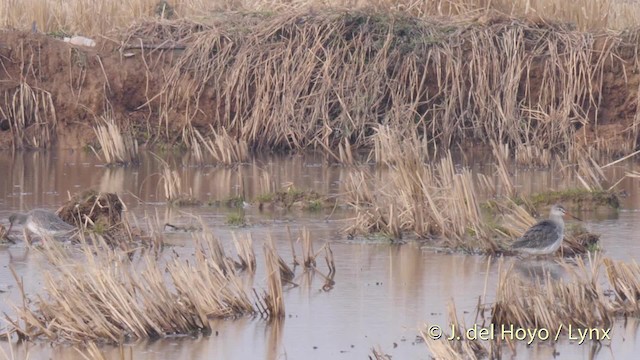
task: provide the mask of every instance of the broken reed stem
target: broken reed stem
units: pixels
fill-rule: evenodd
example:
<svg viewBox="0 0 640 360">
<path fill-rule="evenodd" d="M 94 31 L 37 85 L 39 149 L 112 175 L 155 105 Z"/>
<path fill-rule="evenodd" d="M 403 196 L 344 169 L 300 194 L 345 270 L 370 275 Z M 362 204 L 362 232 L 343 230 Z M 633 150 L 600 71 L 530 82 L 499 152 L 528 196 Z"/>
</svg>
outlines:
<svg viewBox="0 0 640 360">
<path fill-rule="evenodd" d="M 315 256 L 309 230 L 305 226 L 301 231 L 302 244 L 303 262 L 305 268 L 315 268 L 316 266 Z"/>
<path fill-rule="evenodd" d="M 267 275 L 267 283 L 268 291 L 264 296 L 264 303 L 271 318 L 279 318 L 284 317 L 285 313 L 282 284 L 280 262 L 281 264 L 281 259 L 277 253 L 271 237 L 270 236 L 264 245 L 265 263 Z"/>
<path fill-rule="evenodd" d="M 245 236 L 238 238 L 234 232 L 232 232 L 232 237 L 235 248 L 238 255 L 239 260 L 236 264 L 240 269 L 245 270 L 245 269 L 251 273 L 255 273 L 256 267 L 256 259 L 255 254 L 253 248 L 253 242 L 250 232 Z"/>
</svg>

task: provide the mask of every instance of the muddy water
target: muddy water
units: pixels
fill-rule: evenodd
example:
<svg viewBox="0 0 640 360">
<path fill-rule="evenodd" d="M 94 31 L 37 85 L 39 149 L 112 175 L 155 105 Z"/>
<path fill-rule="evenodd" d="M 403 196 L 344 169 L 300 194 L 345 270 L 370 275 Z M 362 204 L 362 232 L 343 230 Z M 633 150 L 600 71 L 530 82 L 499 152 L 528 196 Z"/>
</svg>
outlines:
<svg viewBox="0 0 640 360">
<path fill-rule="evenodd" d="M 239 229 L 225 225 L 227 215 L 235 210 L 208 205 L 240 194 L 249 199 L 272 188 L 291 185 L 325 194 L 339 194 L 344 191 L 344 182 L 352 169 L 328 165 L 321 156 L 264 157 L 233 169 L 190 166 L 189 157 L 172 155 L 163 156 L 181 175 L 183 189 L 206 204 L 200 207 L 168 208 L 165 204 L 158 163 L 150 154 L 146 154 L 140 166 L 132 168 L 105 168 L 92 154 L 80 152 L 26 153 L 0 157 L 0 216 L 4 225 L 10 212 L 38 207 L 54 210 L 72 194 L 88 188 L 118 192 L 128 206 L 127 215 L 145 227 L 145 216 L 179 225 L 197 224 L 198 215 L 219 236 L 231 254 L 231 232 L 252 234 L 259 262 L 253 285 L 259 289 L 265 287 L 261 245 L 267 234 L 272 234 L 279 252 L 287 261 L 291 259 L 286 227 L 295 235 L 305 225 L 310 231 L 317 250 L 326 242 L 331 243 L 336 263 L 335 286 L 330 291 L 323 290 L 324 280 L 320 274 L 304 274 L 300 268 L 296 270 L 298 286 L 285 289 L 286 318 L 271 325 L 260 319 L 218 320 L 212 322 L 213 334 L 207 337 L 178 337 L 126 345 L 123 349 L 102 347 L 107 358 L 118 358 L 123 350 L 125 358 L 146 359 L 252 359 L 256 358 L 281 359 L 317 358 L 356 359 L 367 358 L 373 347 L 378 347 L 396 359 L 426 359 L 429 355 L 425 344 L 417 339 L 418 329 L 426 323 L 448 327 L 447 306 L 453 298 L 459 314 L 465 313 L 466 324 L 472 324 L 475 307 L 486 286 L 486 300 L 491 302 L 498 269 L 497 262 L 478 256 L 436 253 L 423 244 L 412 242 L 405 245 L 392 245 L 383 240 L 346 239 L 339 231 L 351 213 L 344 209 L 321 212 L 261 212 L 253 206 L 245 210 L 250 227 Z M 629 194 L 623 201 L 624 210 L 616 213 L 608 211 L 581 213 L 589 230 L 599 233 L 607 256 L 628 260 L 640 260 L 640 202 L 638 182 L 628 179 L 619 184 Z M 18 243 L 0 250 L 0 310 L 13 315 L 11 304 L 20 303 L 20 293 L 9 270 L 10 264 L 24 280 L 26 292 L 32 296 L 42 292 L 42 271 L 50 271 L 40 255 Z M 612 346 L 598 349 L 563 338 L 556 346 L 540 344 L 531 347 L 517 346 L 517 357 L 536 359 L 559 353 L 564 358 L 630 358 L 640 340 L 636 322 L 618 323 L 612 331 Z M 524 193 L 575 185 L 575 179 L 546 171 L 514 171 L 514 177 L 520 191 Z M 17 358 L 43 359 L 47 358 L 82 359 L 71 347 L 32 343 L 13 347 Z M 185 258 L 194 252 L 192 234 L 175 232 L 166 234 L 168 242 Z M 632 162 L 608 169 L 610 178 L 616 179 L 635 167 Z M 538 268 L 554 269 L 552 263 L 520 263 L 516 271 Z M 474 159 L 473 170 L 493 174 L 493 165 Z M 323 261 L 319 259 L 319 271 L 326 272 Z M 2 342 L 1 347 L 8 352 L 9 345 Z"/>
</svg>

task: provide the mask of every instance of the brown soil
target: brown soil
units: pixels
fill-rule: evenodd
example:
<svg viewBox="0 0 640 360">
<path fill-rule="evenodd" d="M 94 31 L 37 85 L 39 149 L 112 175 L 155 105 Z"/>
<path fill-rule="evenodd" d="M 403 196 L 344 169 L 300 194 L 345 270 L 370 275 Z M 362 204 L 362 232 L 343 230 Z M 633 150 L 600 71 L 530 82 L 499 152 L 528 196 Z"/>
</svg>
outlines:
<svg viewBox="0 0 640 360">
<path fill-rule="evenodd" d="M 74 46 L 59 39 L 42 34 L 7 30 L 0 32 L 0 111 L 0 148 L 10 148 L 12 144 L 12 134 L 8 127 L 7 108 L 11 101 L 11 97 L 22 80 L 26 81 L 30 86 L 50 93 L 54 103 L 57 121 L 54 133 L 58 148 L 80 148 L 95 141 L 93 127 L 104 112 L 109 110 L 121 126 L 134 133 L 142 143 L 155 139 L 171 142 L 181 141 L 181 130 L 186 122 L 182 109 L 174 108 L 167 115 L 167 122 L 159 122 L 159 100 L 168 74 L 185 49 L 133 49 L 121 47 L 121 42 L 106 38 L 96 38 L 97 46 L 93 48 Z M 638 89 L 640 85 L 640 75 L 636 69 L 637 48 L 622 49 L 618 47 L 617 55 L 605 58 L 603 80 L 604 84 L 597 110 L 585 103 L 585 110 L 589 115 L 590 122 L 575 134 L 583 143 L 630 141 L 622 136 L 633 125 L 638 106 Z M 199 101 L 203 108 L 216 109 L 213 90 L 204 92 Z M 205 113 L 193 118 L 191 124 L 203 129 L 209 124 Z M 593 45 L 595 51 L 610 45 L 596 40 Z M 531 92 L 533 98 L 545 89 L 533 88 Z M 540 76 L 533 68 L 530 77 Z M 27 126 L 26 133 L 32 130 Z"/>
</svg>

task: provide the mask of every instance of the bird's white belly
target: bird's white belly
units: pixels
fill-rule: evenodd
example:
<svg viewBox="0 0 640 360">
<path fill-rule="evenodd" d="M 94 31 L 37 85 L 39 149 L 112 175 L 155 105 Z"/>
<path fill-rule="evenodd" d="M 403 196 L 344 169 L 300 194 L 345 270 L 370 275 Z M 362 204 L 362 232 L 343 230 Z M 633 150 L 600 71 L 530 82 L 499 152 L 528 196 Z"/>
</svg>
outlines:
<svg viewBox="0 0 640 360">
<path fill-rule="evenodd" d="M 562 242 L 564 236 L 560 236 L 558 240 L 548 246 L 541 248 L 521 248 L 520 250 L 523 252 L 534 255 L 545 255 L 555 253 L 559 248 Z"/>
</svg>

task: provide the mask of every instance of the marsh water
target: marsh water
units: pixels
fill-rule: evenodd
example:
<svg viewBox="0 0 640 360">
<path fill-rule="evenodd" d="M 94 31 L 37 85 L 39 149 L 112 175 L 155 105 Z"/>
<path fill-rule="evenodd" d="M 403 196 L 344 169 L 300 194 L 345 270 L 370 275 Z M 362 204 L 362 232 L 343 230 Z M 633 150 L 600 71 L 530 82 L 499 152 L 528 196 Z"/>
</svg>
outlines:
<svg viewBox="0 0 640 360">
<path fill-rule="evenodd" d="M 341 207 L 319 211 L 263 211 L 251 205 L 244 209 L 248 226 L 239 228 L 227 224 L 227 216 L 239 210 L 218 205 L 234 195 L 252 199 L 271 188 L 292 187 L 338 196 L 345 191 L 345 180 L 354 169 L 330 164 L 321 155 L 265 156 L 235 167 L 194 166 L 186 155 L 161 155 L 180 175 L 183 190 L 204 203 L 198 206 L 168 207 L 164 197 L 160 173 L 160 163 L 154 155 L 145 153 L 139 166 L 106 168 L 91 152 L 64 152 L 27 152 L 0 155 L 0 219 L 6 227 L 9 213 L 37 208 L 56 209 L 72 195 L 88 188 L 118 193 L 126 204 L 126 215 L 131 222 L 145 228 L 145 217 L 157 222 L 188 226 L 204 222 L 232 253 L 231 233 L 251 233 L 258 261 L 253 287 L 266 288 L 261 243 L 271 234 L 281 256 L 289 262 L 292 258 L 287 228 L 296 236 L 304 226 L 309 230 L 316 250 L 328 241 L 333 251 L 336 267 L 335 286 L 323 290 L 324 280 L 320 274 L 296 268 L 296 287 L 286 287 L 284 295 L 286 318 L 274 323 L 251 317 L 211 321 L 213 332 L 210 336 L 187 336 L 135 342 L 121 347 L 100 347 L 107 358 L 164 359 L 363 359 L 369 356 L 373 347 L 398 359 L 429 359 L 428 349 L 418 336 L 426 324 L 438 324 L 449 332 L 447 309 L 452 300 L 467 325 L 473 324 L 478 298 L 484 295 L 491 302 L 497 280 L 498 262 L 479 256 L 437 251 L 426 241 L 408 241 L 404 244 L 393 244 L 383 238 L 347 237 L 341 230 L 353 213 Z M 579 214 L 589 230 L 601 235 L 601 246 L 607 257 L 629 260 L 640 260 L 640 180 L 628 178 L 615 187 L 624 193 L 621 211 L 587 211 Z M 529 346 L 518 344 L 516 357 L 536 359 L 560 354 L 562 358 L 631 358 L 640 346 L 637 321 L 617 322 L 611 333 L 612 341 L 597 349 L 589 342 L 581 345 L 563 336 L 557 344 L 542 342 Z M 23 242 L 0 248 L 0 310 L 10 316 L 14 314 L 13 305 L 21 304 L 21 297 L 10 267 L 24 280 L 26 294 L 32 297 L 43 293 L 43 271 L 54 271 L 37 251 L 28 251 Z M 515 170 L 513 176 L 520 192 L 525 193 L 576 186 L 576 180 L 546 169 L 542 170 Z M 82 355 L 71 346 L 41 342 L 18 344 L 4 342 L 0 345 L 7 355 L 13 350 L 16 358 L 45 359 L 51 358 L 82 359 Z M 187 259 L 194 251 L 193 233 L 167 230 L 166 238 L 172 249 Z M 491 160 L 460 158 L 459 163 L 486 174 L 492 174 L 495 169 Z M 632 160 L 607 168 L 607 175 L 614 181 L 637 167 Z M 365 165 L 360 167 L 382 177 L 386 171 Z M 318 271 L 326 271 L 323 260 L 318 258 Z M 502 267 L 514 260 L 506 258 Z"/>
</svg>

